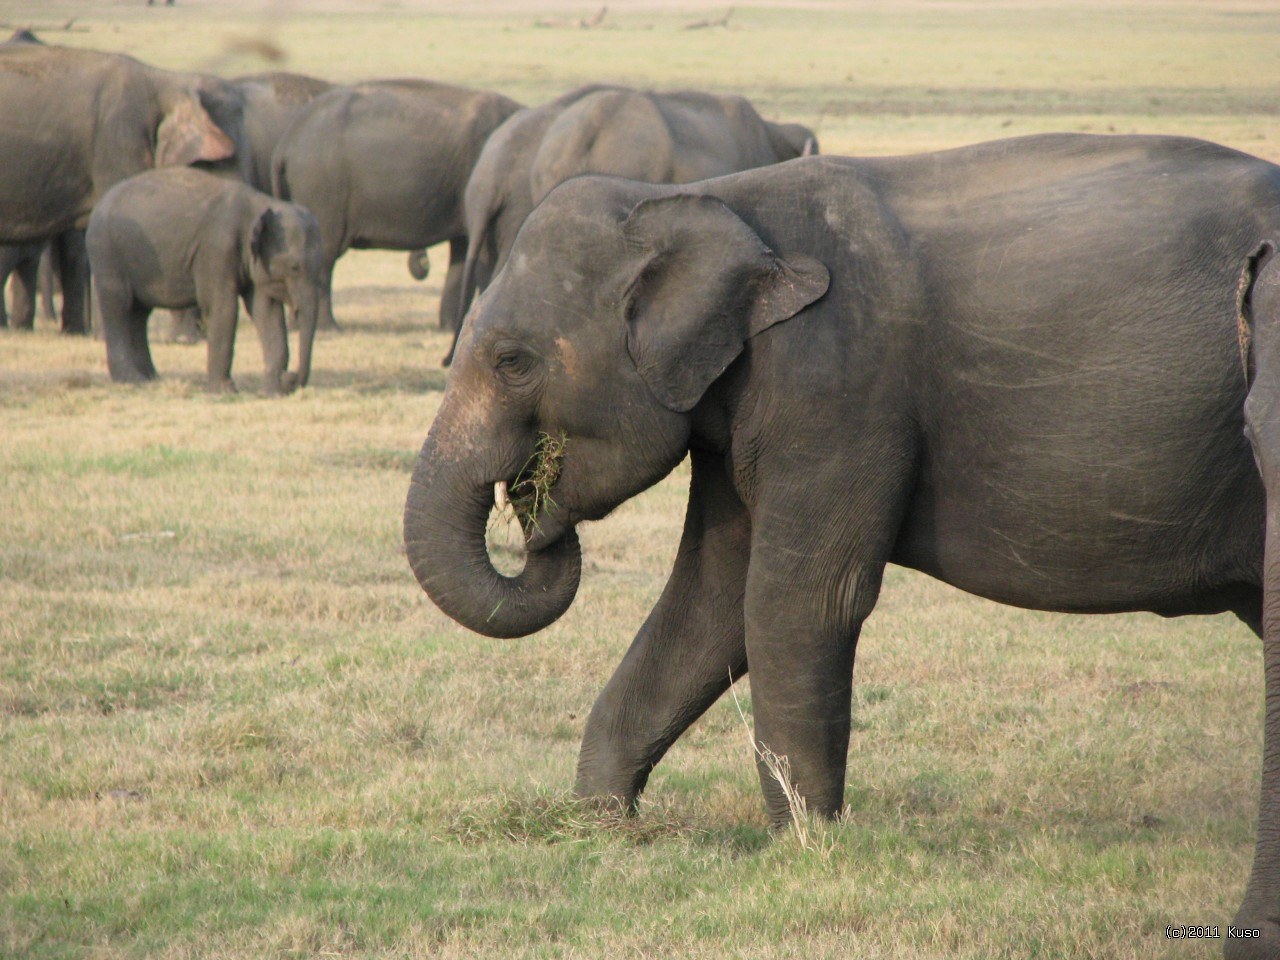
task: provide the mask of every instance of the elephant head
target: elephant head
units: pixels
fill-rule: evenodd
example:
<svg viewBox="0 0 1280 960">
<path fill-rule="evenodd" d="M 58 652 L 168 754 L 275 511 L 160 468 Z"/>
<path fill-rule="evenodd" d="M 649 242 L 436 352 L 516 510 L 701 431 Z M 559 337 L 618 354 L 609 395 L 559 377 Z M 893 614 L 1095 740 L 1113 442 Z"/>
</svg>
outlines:
<svg viewBox="0 0 1280 960">
<path fill-rule="evenodd" d="M 524 224 L 506 267 L 474 307 L 462 334 L 446 395 L 418 459 L 406 504 L 404 530 L 409 561 L 421 585 L 444 612 L 476 632 L 505 637 L 526 635 L 554 622 L 572 603 L 579 579 L 580 559 L 575 524 L 602 516 L 665 476 L 685 456 L 699 402 L 754 336 L 797 313 L 826 292 L 829 274 L 820 262 L 804 256 L 780 257 L 724 203 L 714 197 L 599 177 L 581 177 L 556 188 Z M 544 478 L 540 511 L 523 516 L 528 551 L 524 571 L 512 579 L 499 574 L 490 563 L 483 534 L 496 495 L 525 486 L 536 472 Z M 540 438 L 553 438 L 556 463 L 547 465 L 548 447 Z"/>
<path fill-rule="evenodd" d="M 264 209 L 252 224 L 249 245 L 251 257 L 250 273 L 256 289 L 291 307 L 297 322 L 299 345 L 296 386 L 305 386 L 309 378 L 312 348 L 327 277 L 318 224 L 309 211 L 296 205 L 277 201 Z"/>
</svg>

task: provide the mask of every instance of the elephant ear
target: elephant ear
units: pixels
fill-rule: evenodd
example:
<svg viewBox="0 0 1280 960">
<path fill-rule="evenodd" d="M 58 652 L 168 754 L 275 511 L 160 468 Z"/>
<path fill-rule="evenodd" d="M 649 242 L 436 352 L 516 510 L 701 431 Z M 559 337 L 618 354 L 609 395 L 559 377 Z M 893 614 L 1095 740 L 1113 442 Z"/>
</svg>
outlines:
<svg viewBox="0 0 1280 960">
<path fill-rule="evenodd" d="M 674 412 L 688 412 L 741 352 L 747 340 L 776 323 L 790 318 L 821 297 L 829 286 L 829 273 L 821 261 L 801 255 L 784 259 L 775 254 L 751 228 L 719 199 L 698 195 L 679 195 L 642 201 L 621 225 L 624 237 L 635 256 L 630 266 L 632 277 L 623 296 L 628 326 L 627 347 L 640 375 L 657 399 Z"/>
<path fill-rule="evenodd" d="M 273 233 L 278 227 L 278 215 L 268 206 L 254 223 L 250 238 L 250 246 L 252 257 L 265 265 L 267 257 L 267 249 Z"/>
<path fill-rule="evenodd" d="M 168 108 L 156 131 L 155 167 L 184 166 L 203 161 L 212 162 L 226 159 L 234 155 L 235 145 L 231 138 L 215 124 L 194 93 L 179 96 Z"/>
</svg>

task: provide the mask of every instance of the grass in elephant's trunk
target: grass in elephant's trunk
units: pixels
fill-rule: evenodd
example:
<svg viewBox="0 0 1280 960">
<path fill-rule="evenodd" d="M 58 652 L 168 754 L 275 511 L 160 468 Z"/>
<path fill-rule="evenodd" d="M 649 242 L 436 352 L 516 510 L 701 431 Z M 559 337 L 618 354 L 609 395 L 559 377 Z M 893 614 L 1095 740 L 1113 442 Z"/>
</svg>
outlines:
<svg viewBox="0 0 1280 960">
<path fill-rule="evenodd" d="M 556 504 L 549 493 L 559 476 L 567 439 L 562 431 L 556 437 L 542 431 L 538 436 L 533 452 L 519 472 L 510 490 L 509 503 L 526 536 L 539 528 L 539 517 Z"/>
</svg>

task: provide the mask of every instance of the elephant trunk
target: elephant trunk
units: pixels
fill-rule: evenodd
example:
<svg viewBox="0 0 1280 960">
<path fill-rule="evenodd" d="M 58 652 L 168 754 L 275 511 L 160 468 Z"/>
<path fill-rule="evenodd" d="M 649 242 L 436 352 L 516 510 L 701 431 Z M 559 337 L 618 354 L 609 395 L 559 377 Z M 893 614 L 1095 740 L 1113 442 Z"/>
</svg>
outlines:
<svg viewBox="0 0 1280 960">
<path fill-rule="evenodd" d="M 298 353 L 297 374 L 299 387 L 306 386 L 308 382 L 311 368 L 313 344 L 317 327 L 321 300 L 319 292 L 310 286 L 306 286 L 294 298 L 295 317 L 298 334 Z"/>
<path fill-rule="evenodd" d="M 527 554 L 524 570 L 515 577 L 504 576 L 495 569 L 489 557 L 485 537 L 487 521 L 494 502 L 494 482 L 442 452 L 436 426 L 432 428 L 418 459 L 405 506 L 404 533 L 407 556 L 420 585 L 443 612 L 471 630 L 493 637 L 508 638 L 528 635 L 552 623 L 566 611 L 576 595 L 581 569 L 581 554 L 576 532 L 571 528 L 553 543 Z"/>
</svg>

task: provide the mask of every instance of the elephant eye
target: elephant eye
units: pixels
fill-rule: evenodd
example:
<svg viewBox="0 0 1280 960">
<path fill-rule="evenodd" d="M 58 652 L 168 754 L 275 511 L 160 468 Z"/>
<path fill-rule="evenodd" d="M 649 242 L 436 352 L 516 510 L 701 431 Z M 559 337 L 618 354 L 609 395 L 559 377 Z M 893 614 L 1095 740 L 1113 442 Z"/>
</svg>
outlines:
<svg viewBox="0 0 1280 960">
<path fill-rule="evenodd" d="M 535 378 L 534 373 L 537 365 L 535 355 L 518 344 L 507 342 L 496 344 L 492 355 L 495 374 L 511 389 L 522 390 L 530 386 Z"/>
</svg>

